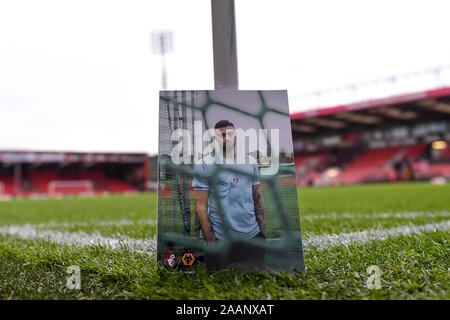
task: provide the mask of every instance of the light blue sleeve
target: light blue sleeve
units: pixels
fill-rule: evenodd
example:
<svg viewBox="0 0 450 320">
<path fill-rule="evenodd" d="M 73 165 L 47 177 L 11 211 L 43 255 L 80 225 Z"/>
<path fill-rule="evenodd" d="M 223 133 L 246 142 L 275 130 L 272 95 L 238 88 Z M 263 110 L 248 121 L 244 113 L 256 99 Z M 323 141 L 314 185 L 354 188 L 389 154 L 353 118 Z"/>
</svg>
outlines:
<svg viewBox="0 0 450 320">
<path fill-rule="evenodd" d="M 192 183 L 192 187 L 196 190 L 209 190 L 209 185 L 208 180 L 204 178 L 199 176 L 194 176 Z M 202 162 L 200 163 L 195 165 L 194 170 L 194 174 L 206 174 L 206 164 Z"/>
<path fill-rule="evenodd" d="M 257 164 L 254 164 L 253 167 L 253 175 L 251 179 L 252 183 L 252 185 L 258 185 L 260 184 L 259 177 L 259 168 Z"/>
</svg>

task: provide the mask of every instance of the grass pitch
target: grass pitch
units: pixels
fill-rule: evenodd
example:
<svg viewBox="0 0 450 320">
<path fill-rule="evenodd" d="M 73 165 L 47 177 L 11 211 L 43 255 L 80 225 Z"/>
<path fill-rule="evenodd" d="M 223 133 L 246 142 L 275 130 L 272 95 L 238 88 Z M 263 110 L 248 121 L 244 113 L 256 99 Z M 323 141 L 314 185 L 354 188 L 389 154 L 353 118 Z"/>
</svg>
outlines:
<svg viewBox="0 0 450 320">
<path fill-rule="evenodd" d="M 0 298 L 5 299 L 235 299 L 448 299 L 450 290 L 450 234 L 448 229 L 390 237 L 364 243 L 355 242 L 347 246 L 338 244 L 326 249 L 305 249 L 306 275 L 297 276 L 285 274 L 237 273 L 226 271 L 209 274 L 201 269 L 194 275 L 181 274 L 156 266 L 154 256 L 124 247 L 115 250 L 99 245 L 83 246 L 62 244 L 31 236 L 26 238 L 21 234 L 12 235 L 0 232 Z M 448 223 L 450 210 L 450 185 L 435 186 L 419 183 L 410 184 L 353 186 L 299 189 L 301 224 L 304 240 L 329 234 L 339 235 L 372 229 L 386 230 L 398 227 Z M 111 238 L 153 239 L 156 233 L 156 193 L 125 196 L 31 200 L 16 200 L 0 202 L 0 231 L 11 226 L 25 227 L 28 223 L 34 230 L 46 230 L 89 237 L 95 235 Z M 71 265 L 78 265 L 81 270 L 81 290 L 71 290 L 66 287 L 66 268 Z M 381 271 L 381 289 L 369 289 L 367 267 L 377 265 Z"/>
</svg>

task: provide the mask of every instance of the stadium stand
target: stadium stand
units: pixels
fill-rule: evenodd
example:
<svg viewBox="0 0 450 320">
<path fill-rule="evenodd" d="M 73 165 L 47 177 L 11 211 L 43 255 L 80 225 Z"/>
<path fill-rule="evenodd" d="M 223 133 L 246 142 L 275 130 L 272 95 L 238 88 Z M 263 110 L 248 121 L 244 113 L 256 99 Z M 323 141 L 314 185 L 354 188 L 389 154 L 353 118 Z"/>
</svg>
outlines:
<svg viewBox="0 0 450 320">
<path fill-rule="evenodd" d="M 406 146 L 405 148 L 403 157 L 407 159 L 415 159 L 420 157 L 423 153 L 424 152 L 427 145 L 424 143 L 418 143 L 420 144 L 415 144 L 410 146 Z"/>
<path fill-rule="evenodd" d="M 355 183 L 365 181 L 370 179 L 370 175 L 377 174 L 381 172 L 389 175 L 389 171 L 383 171 L 388 163 L 400 152 L 401 148 L 399 145 L 395 147 L 392 147 L 369 149 L 358 158 L 340 174 L 339 179 L 341 183 L 346 184 Z M 371 180 L 382 180 L 373 177 Z"/>
<path fill-rule="evenodd" d="M 446 147 L 448 148 L 446 149 L 440 154 L 440 158 L 445 159 L 450 159 L 450 147 Z M 447 141 L 447 146 L 450 146 L 450 141 Z"/>
<path fill-rule="evenodd" d="M 14 192 L 14 188 L 13 177 L 9 175 L 2 175 L 4 176 L 0 176 L 0 182 L 2 182 L 3 188 L 2 193 L 5 194 L 13 194 Z"/>
<path fill-rule="evenodd" d="M 440 176 L 450 178 L 450 163 L 430 163 L 422 158 L 427 146 L 424 142 L 415 145 L 403 146 L 396 146 L 368 149 L 360 154 L 356 151 L 348 151 L 342 152 L 337 157 L 330 154 L 324 154 L 304 155 L 296 157 L 297 184 L 301 186 L 312 185 L 322 185 L 326 174 L 330 168 L 337 168 L 339 171 L 339 175 L 336 180 L 331 179 L 328 184 L 351 184 L 367 182 L 395 181 L 399 180 L 398 174 L 403 174 L 396 172 L 396 162 L 402 167 L 405 163 L 409 163 L 413 174 L 417 175 L 417 179 L 430 179 L 436 176 Z M 440 155 L 440 159 L 446 160 L 450 160 L 447 152 Z M 401 171 L 401 167 L 397 170 Z"/>
<path fill-rule="evenodd" d="M 295 157 L 295 164 L 297 173 L 297 185 L 307 185 L 311 182 L 315 180 L 320 174 L 319 169 L 321 165 L 329 158 L 329 154 L 316 154 L 318 155 L 313 155 L 299 156 Z"/>
<path fill-rule="evenodd" d="M 450 179 L 450 88 L 439 88 L 439 89 L 355 103 L 305 112 L 291 114 L 297 175 L 297 184 L 302 186 L 309 185 L 354 184 L 360 183 L 434 179 L 438 177 Z"/>
<path fill-rule="evenodd" d="M 0 179 L 4 195 L 25 197 L 32 196 L 78 195 L 114 193 L 134 193 L 146 190 L 149 172 L 148 163 L 148 158 L 146 154 L 112 154 L 61 152 L 0 151 Z"/>
</svg>

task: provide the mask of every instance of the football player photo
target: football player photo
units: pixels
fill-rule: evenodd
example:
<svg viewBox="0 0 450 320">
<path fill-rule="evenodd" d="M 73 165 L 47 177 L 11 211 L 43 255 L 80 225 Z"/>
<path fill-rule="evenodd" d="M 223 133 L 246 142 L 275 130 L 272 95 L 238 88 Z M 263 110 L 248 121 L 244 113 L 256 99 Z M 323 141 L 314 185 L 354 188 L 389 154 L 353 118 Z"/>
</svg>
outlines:
<svg viewBox="0 0 450 320">
<path fill-rule="evenodd" d="M 241 268 L 256 271 L 285 270 L 294 272 L 303 271 L 303 257 L 292 138 L 290 125 L 287 92 L 282 90 L 266 91 L 217 90 L 213 91 L 160 91 L 159 155 L 158 160 L 158 263 L 189 271 L 200 267 L 212 271 Z M 189 261 L 168 259 L 168 253 L 182 257 L 189 251 Z"/>
<path fill-rule="evenodd" d="M 265 239 L 265 212 L 263 196 L 260 189 L 259 170 L 256 160 L 252 156 L 247 155 L 243 164 L 236 164 L 236 142 L 237 138 L 233 123 L 227 120 L 221 120 L 214 125 L 216 139 L 221 147 L 217 151 L 217 155 L 212 153 L 195 166 L 195 172 L 207 174 L 215 170 L 215 156 L 221 157 L 219 161 L 243 171 L 241 172 L 222 171 L 217 177 L 215 183 L 220 187 L 216 189 L 224 207 L 225 218 L 230 228 L 232 235 L 238 238 L 248 239 L 253 238 Z M 218 205 L 214 196 L 210 196 L 208 180 L 195 176 L 192 185 L 195 191 L 196 211 L 198 215 L 201 228 L 208 244 L 213 244 L 225 237 L 223 223 L 218 210 Z M 252 248 L 242 244 L 232 250 L 233 254 L 228 259 L 229 266 L 242 264 L 248 267 L 263 267 L 265 247 L 256 247 Z M 220 267 L 220 254 L 208 254 L 207 259 L 207 267 L 211 268 Z M 244 175 L 245 171 L 250 175 Z"/>
</svg>

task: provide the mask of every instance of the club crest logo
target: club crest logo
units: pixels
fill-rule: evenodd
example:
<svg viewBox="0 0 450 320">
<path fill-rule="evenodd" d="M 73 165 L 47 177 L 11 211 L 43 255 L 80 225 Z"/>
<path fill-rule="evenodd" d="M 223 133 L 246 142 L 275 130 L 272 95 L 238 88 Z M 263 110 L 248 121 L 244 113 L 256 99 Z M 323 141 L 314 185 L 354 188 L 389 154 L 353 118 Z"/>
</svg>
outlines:
<svg viewBox="0 0 450 320">
<path fill-rule="evenodd" d="M 239 178 L 235 177 L 234 179 L 233 177 L 233 183 L 236 184 L 239 182 Z"/>
<path fill-rule="evenodd" d="M 166 260 L 167 262 L 170 267 L 174 267 L 177 261 L 177 255 L 174 253 L 167 253 L 166 256 Z"/>
<path fill-rule="evenodd" d="M 195 259 L 193 254 L 191 253 L 185 253 L 182 259 L 182 261 L 184 264 L 185 265 L 190 266 L 194 263 Z"/>
</svg>

